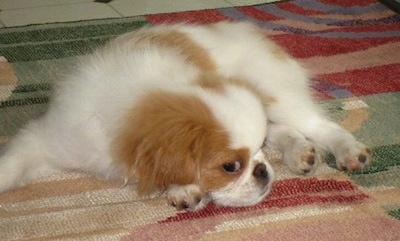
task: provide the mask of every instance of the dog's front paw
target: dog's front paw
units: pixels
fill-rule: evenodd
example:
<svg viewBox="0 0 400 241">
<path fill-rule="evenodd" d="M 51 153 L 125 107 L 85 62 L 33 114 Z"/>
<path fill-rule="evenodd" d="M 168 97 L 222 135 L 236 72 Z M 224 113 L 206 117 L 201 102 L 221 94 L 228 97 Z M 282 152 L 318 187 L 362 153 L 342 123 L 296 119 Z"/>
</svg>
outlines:
<svg viewBox="0 0 400 241">
<path fill-rule="evenodd" d="M 337 165 L 340 170 L 357 170 L 362 169 L 370 164 L 372 157 L 372 153 L 371 149 L 366 146 L 362 143 L 354 141 L 342 146 L 336 150 L 334 154 L 335 156 Z"/>
<path fill-rule="evenodd" d="M 316 149 L 312 143 L 306 140 L 298 140 L 292 147 L 287 149 L 284 154 L 284 162 L 288 165 L 289 169 L 295 173 L 300 175 L 313 174 L 316 170 L 320 161 L 321 157 L 320 153 Z"/>
<path fill-rule="evenodd" d="M 178 210 L 182 210 L 195 211 L 201 209 L 206 206 L 209 201 L 207 194 L 202 191 L 198 185 L 191 184 L 187 185 L 170 185 L 166 192 L 168 203 L 174 207 Z"/>
</svg>

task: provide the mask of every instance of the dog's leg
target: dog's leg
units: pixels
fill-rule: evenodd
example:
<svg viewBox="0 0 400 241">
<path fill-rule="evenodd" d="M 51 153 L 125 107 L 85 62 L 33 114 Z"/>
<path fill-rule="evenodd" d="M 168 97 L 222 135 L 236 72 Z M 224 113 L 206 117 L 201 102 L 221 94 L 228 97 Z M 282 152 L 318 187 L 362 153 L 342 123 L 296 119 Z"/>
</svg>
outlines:
<svg viewBox="0 0 400 241">
<path fill-rule="evenodd" d="M 314 173 L 320 161 L 321 154 L 315 150 L 314 144 L 307 140 L 303 134 L 296 130 L 288 126 L 280 124 L 269 123 L 268 127 L 267 140 L 267 145 L 272 147 L 282 152 L 285 164 L 288 166 L 291 171 L 299 175 L 310 174 Z"/>
<path fill-rule="evenodd" d="M 50 155 L 49 151 L 47 150 L 45 137 L 43 136 L 41 126 L 41 120 L 37 121 L 34 121 L 28 125 L 16 135 L 6 147 L 4 154 L 0 158 L 0 192 L 2 192 L 25 184 L 34 179 L 50 175 L 59 171 L 57 167 L 48 162 Z"/>
<path fill-rule="evenodd" d="M 371 150 L 361 143 L 356 140 L 352 134 L 337 124 L 327 119 L 321 111 L 319 107 L 314 101 L 305 78 L 298 77 L 289 80 L 289 84 L 280 86 L 281 81 L 277 83 L 275 92 L 280 93 L 275 102 L 270 104 L 267 108 L 267 117 L 272 122 L 289 127 L 303 134 L 307 140 L 312 142 L 324 149 L 334 154 L 338 168 L 351 170 L 362 169 L 370 163 L 371 159 Z"/>
<path fill-rule="evenodd" d="M 272 107 L 273 109 L 272 113 L 279 113 L 279 118 L 272 119 L 273 122 L 290 127 L 295 130 L 301 133 L 310 141 L 322 148 L 332 153 L 335 157 L 338 168 L 352 170 L 361 169 L 368 165 L 371 161 L 371 150 L 362 143 L 357 141 L 352 134 L 337 124 L 325 118 L 323 114 L 321 114 L 316 104 L 310 99 L 307 100 L 308 93 L 304 93 L 301 97 L 304 100 L 298 103 L 288 97 L 285 102 L 280 103 Z"/>
<path fill-rule="evenodd" d="M 184 210 L 195 211 L 201 209 L 207 205 L 210 200 L 207 195 L 200 189 L 198 185 L 192 184 L 187 185 L 170 185 L 166 191 L 167 195 L 167 199 L 170 204 L 179 210 Z"/>
<path fill-rule="evenodd" d="M 284 102 L 275 108 L 274 112 L 279 112 L 279 118 L 273 119 L 271 120 L 284 126 L 289 127 L 291 135 L 294 135 L 293 132 L 299 132 L 304 135 L 307 141 L 314 143 L 319 147 L 330 152 L 335 156 L 337 167 L 341 170 L 345 169 L 352 170 L 361 169 L 368 165 L 371 161 L 371 150 L 365 145 L 357 141 L 352 134 L 337 124 L 324 117 L 319 111 L 317 106 L 311 101 L 304 101 L 299 103 L 299 107 L 295 108 L 297 104 Z M 300 148 L 300 146 L 293 146 L 293 144 L 285 148 Z M 278 127 L 278 136 L 286 131 L 279 132 L 279 128 Z M 293 108 L 285 108 L 285 105 L 289 106 L 293 106 Z M 274 127 L 269 129 L 273 131 Z M 300 142 L 292 142 L 296 144 Z M 296 137 L 297 139 L 302 138 Z"/>
<path fill-rule="evenodd" d="M 368 165 L 371 161 L 371 150 L 365 145 L 357 141 L 352 134 L 337 124 L 330 121 L 324 118 L 321 117 L 317 118 L 309 119 L 308 123 L 301 128 L 301 132 L 305 134 L 306 137 L 324 147 L 334 154 L 338 168 L 352 170 L 361 169 Z"/>
</svg>

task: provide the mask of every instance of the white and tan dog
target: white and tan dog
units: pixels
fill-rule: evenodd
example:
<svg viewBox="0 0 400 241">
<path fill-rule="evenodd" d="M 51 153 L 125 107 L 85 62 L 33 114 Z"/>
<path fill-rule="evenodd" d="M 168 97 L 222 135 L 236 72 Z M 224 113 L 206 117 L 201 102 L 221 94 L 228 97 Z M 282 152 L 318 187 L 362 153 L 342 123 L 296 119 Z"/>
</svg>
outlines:
<svg viewBox="0 0 400 241">
<path fill-rule="evenodd" d="M 333 153 L 339 168 L 361 169 L 371 161 L 371 151 L 340 126 L 326 119 L 312 99 L 307 74 L 303 68 L 278 46 L 266 38 L 263 30 L 249 23 L 220 23 L 203 26 L 185 25 L 175 25 L 146 28 L 120 36 L 80 62 L 76 71 L 66 78 L 56 91 L 48 112 L 40 119 L 30 122 L 9 144 L 5 153 L 0 159 L 0 192 L 25 184 L 33 179 L 68 170 L 77 170 L 108 178 L 124 177 L 138 180 L 138 191 L 145 194 L 158 190 L 166 191 L 169 202 L 179 209 L 198 210 L 211 200 L 221 206 L 246 206 L 258 203 L 269 193 L 274 176 L 273 170 L 261 151 L 264 141 L 283 152 L 285 164 L 296 174 L 313 173 L 320 161 L 316 145 Z"/>
</svg>

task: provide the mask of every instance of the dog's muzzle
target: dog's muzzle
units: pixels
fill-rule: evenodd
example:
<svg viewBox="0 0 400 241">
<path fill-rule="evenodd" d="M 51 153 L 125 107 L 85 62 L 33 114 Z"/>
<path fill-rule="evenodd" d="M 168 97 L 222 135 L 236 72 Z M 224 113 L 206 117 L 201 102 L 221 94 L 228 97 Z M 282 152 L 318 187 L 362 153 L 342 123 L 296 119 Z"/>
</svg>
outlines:
<svg viewBox="0 0 400 241">
<path fill-rule="evenodd" d="M 256 179 L 259 182 L 264 185 L 267 185 L 269 181 L 269 174 L 267 170 L 267 166 L 266 165 L 262 163 L 258 163 L 255 167 L 253 171 L 253 175 Z"/>
</svg>

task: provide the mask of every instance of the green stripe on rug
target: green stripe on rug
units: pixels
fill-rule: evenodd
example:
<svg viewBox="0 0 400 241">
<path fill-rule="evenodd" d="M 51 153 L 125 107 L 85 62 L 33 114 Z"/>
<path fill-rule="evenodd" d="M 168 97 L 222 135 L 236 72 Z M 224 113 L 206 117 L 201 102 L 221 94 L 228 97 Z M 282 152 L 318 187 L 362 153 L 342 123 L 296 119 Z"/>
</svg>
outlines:
<svg viewBox="0 0 400 241">
<path fill-rule="evenodd" d="M 387 171 L 389 167 L 392 167 L 400 165 L 400 144 L 393 144 L 395 145 L 390 145 L 377 147 L 373 148 L 373 161 L 370 166 L 365 169 L 361 170 L 353 171 L 347 171 L 348 174 L 353 176 L 365 174 L 371 174 L 380 172 Z M 336 168 L 336 164 L 334 156 L 332 154 L 328 154 L 326 161 L 329 166 Z"/>
<path fill-rule="evenodd" d="M 46 90 L 50 90 L 52 89 L 52 85 L 49 83 L 41 83 L 39 84 L 31 84 L 27 85 L 17 86 L 13 92 L 14 93 L 20 93 L 33 92 Z"/>
<path fill-rule="evenodd" d="M 398 205 L 387 205 L 383 206 L 383 208 L 386 212 L 387 213 L 391 216 L 399 220 L 400 220 L 400 206 Z"/>
<path fill-rule="evenodd" d="M 392 210 L 387 212 L 388 214 L 397 219 L 400 220 L 400 209 L 396 209 L 398 210 Z"/>
<path fill-rule="evenodd" d="M 75 27 L 58 27 L 47 29 L 33 29 L 25 32 L 19 31 L 9 32 L 11 31 L 0 31 L 0 55 L 4 56 L 9 62 L 27 61 L 31 61 L 47 59 L 55 59 L 81 55 L 89 53 L 106 42 L 111 38 L 120 34 L 137 29 L 147 24 L 147 22 L 142 20 L 133 20 L 129 22 L 114 23 L 116 22 L 93 25 L 87 25 Z"/>
<path fill-rule="evenodd" d="M 36 97 L 32 97 L 21 99 L 16 99 L 0 102 L 0 109 L 12 107 L 23 106 L 28 105 L 32 105 L 48 103 L 49 101 L 49 97 L 47 96 L 40 96 Z"/>
<path fill-rule="evenodd" d="M 13 44 L 11 45 L 48 41 L 63 41 L 73 39 L 91 38 L 95 37 L 116 35 L 139 28 L 147 24 L 147 21 L 132 21 L 134 22 L 111 23 L 107 24 L 91 25 L 63 27 L 48 29 L 34 29 L 30 31 L 23 32 L 17 31 L 0 33 L 0 44 L 2 45 Z"/>
<path fill-rule="evenodd" d="M 33 45 L 15 46 L 11 47 L 4 47 L 0 48 L 0 52 L 9 62 L 26 61 L 31 61 L 47 59 L 56 59 L 87 54 L 91 52 L 99 46 L 104 44 L 111 36 L 106 36 L 108 37 L 78 40 L 66 42 L 61 42 L 49 43 Z"/>
<path fill-rule="evenodd" d="M 371 188 L 378 187 L 386 187 L 391 188 L 396 187 L 400 185 L 400 170 L 399 166 L 393 166 L 379 172 L 371 173 L 366 172 L 362 174 L 356 174 L 358 175 L 350 174 L 350 178 L 358 185 L 365 187 Z"/>
<path fill-rule="evenodd" d="M 13 92 L 13 96 L 9 99 L 0 103 L 0 109 L 15 107 L 26 106 L 30 105 L 47 104 L 50 99 L 50 94 L 52 90 L 52 84 L 48 83 L 39 83 L 37 84 L 32 84 L 17 86 Z M 45 93 L 49 90 L 50 92 Z M 42 92 L 38 93 L 35 92 Z"/>
<path fill-rule="evenodd" d="M 395 145 L 390 145 L 378 147 L 373 148 L 373 160 L 370 166 L 362 170 L 352 171 L 346 171 L 352 180 L 359 185 L 366 187 L 378 187 L 383 186 L 388 187 L 392 187 L 400 185 L 400 144 L 393 144 Z M 329 166 L 336 168 L 335 159 L 333 155 L 329 154 L 326 159 Z"/>
</svg>

